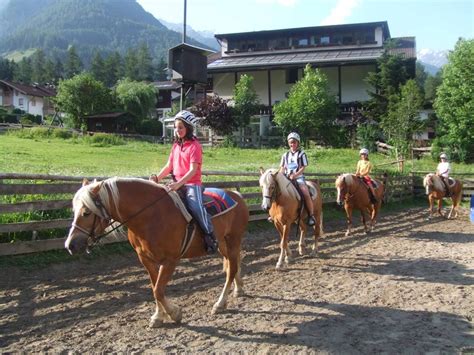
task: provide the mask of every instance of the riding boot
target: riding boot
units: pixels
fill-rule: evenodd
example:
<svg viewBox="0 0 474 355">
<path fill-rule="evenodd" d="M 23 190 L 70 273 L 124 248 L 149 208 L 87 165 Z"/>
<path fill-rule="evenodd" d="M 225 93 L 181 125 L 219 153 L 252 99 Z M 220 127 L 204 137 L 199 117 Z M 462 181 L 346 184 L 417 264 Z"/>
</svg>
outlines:
<svg viewBox="0 0 474 355">
<path fill-rule="evenodd" d="M 374 192 L 369 188 L 368 190 L 369 194 L 369 198 L 372 204 L 376 204 L 378 201 L 376 197 L 375 196 Z"/>
<path fill-rule="evenodd" d="M 307 221 L 307 225 L 312 226 L 314 226 L 316 223 L 316 219 L 315 221 L 314 215 L 309 215 Z"/>
<path fill-rule="evenodd" d="M 205 244 L 206 251 L 208 254 L 212 254 L 216 253 L 218 249 L 218 245 L 217 240 L 213 232 L 210 234 L 204 234 L 203 236 Z"/>
</svg>

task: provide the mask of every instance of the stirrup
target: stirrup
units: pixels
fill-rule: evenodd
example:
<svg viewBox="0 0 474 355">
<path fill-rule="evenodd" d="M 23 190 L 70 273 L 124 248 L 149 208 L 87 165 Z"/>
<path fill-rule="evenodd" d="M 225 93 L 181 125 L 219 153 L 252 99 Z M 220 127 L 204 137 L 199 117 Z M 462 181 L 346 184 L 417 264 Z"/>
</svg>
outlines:
<svg viewBox="0 0 474 355">
<path fill-rule="evenodd" d="M 204 239 L 206 252 L 209 254 L 213 254 L 217 252 L 218 248 L 218 244 L 216 239 L 214 235 L 212 234 L 204 234 Z"/>
<path fill-rule="evenodd" d="M 307 225 L 312 226 L 314 226 L 316 223 L 314 216 L 310 215 L 312 216 L 308 216 L 307 223 Z"/>
</svg>

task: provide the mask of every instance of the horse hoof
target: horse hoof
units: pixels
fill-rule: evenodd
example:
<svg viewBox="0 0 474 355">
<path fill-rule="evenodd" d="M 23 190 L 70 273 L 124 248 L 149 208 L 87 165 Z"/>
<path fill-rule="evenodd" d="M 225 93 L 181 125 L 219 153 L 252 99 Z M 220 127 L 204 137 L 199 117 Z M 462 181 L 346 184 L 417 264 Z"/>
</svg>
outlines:
<svg viewBox="0 0 474 355">
<path fill-rule="evenodd" d="M 284 265 L 284 264 L 277 263 L 275 269 L 278 271 L 283 270 L 285 266 Z"/>
<path fill-rule="evenodd" d="M 346 232 L 345 235 L 346 237 L 350 236 L 350 232 Z"/>
<path fill-rule="evenodd" d="M 153 318 L 153 316 L 150 320 L 149 324 L 149 328 L 158 328 L 162 326 L 163 324 L 163 320 L 157 318 Z"/>
<path fill-rule="evenodd" d="M 169 315 L 172 321 L 174 321 L 176 323 L 180 323 L 182 319 L 182 314 L 181 309 L 177 308 L 173 313 Z"/>
<path fill-rule="evenodd" d="M 245 296 L 245 292 L 241 289 L 235 289 L 233 293 L 233 296 L 236 298 Z"/>
<path fill-rule="evenodd" d="M 306 254 L 306 249 L 304 247 L 300 247 L 298 250 L 300 256 L 302 256 Z"/>
<path fill-rule="evenodd" d="M 220 305 L 217 302 L 213 307 L 211 313 L 213 315 L 223 312 L 226 308 L 226 304 Z"/>
</svg>

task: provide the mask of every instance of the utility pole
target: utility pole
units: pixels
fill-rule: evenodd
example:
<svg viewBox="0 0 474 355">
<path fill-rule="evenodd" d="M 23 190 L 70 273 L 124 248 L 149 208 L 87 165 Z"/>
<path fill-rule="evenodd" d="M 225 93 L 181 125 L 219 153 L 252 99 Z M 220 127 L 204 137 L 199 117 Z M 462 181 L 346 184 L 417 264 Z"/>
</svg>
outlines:
<svg viewBox="0 0 474 355">
<path fill-rule="evenodd" d="M 186 43 L 186 25 L 187 5 L 187 0 L 184 0 L 184 12 L 183 27 L 183 31 L 182 42 L 185 43 Z M 185 83 L 181 82 L 180 95 L 180 110 L 183 110 L 184 100 L 184 84 Z"/>
</svg>

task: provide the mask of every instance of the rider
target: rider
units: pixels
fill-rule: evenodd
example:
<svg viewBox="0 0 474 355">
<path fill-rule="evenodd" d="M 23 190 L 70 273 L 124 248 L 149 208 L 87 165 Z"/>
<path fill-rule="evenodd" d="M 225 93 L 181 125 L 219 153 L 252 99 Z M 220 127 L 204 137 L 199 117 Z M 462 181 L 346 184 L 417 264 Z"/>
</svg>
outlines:
<svg viewBox="0 0 474 355">
<path fill-rule="evenodd" d="M 305 152 L 299 148 L 300 142 L 300 137 L 298 133 L 292 132 L 287 137 L 288 144 L 290 148 L 289 151 L 283 154 L 280 165 L 280 172 L 284 173 L 291 181 L 296 181 L 303 196 L 308 213 L 308 217 L 307 224 L 314 227 L 315 223 L 313 203 L 303 174 L 306 166 L 308 165 L 308 160 Z"/>
<path fill-rule="evenodd" d="M 171 190 L 176 191 L 182 187 L 184 187 L 186 202 L 191 214 L 198 223 L 205 235 L 203 235 L 207 253 L 212 254 L 216 252 L 218 248 L 217 240 L 216 240 L 212 223 L 203 205 L 202 199 L 203 193 L 201 176 L 202 156 L 202 148 L 198 140 L 193 134 L 194 126 L 198 119 L 191 112 L 183 110 L 177 113 L 174 118 L 174 122 L 175 140 L 170 153 L 168 161 L 158 174 L 150 176 L 150 180 L 157 183 L 171 172 L 174 180 L 166 186 Z"/>
<path fill-rule="evenodd" d="M 369 175 L 373 167 L 372 163 L 370 162 L 368 157 L 369 153 L 368 149 L 362 148 L 359 153 L 361 159 L 358 161 L 355 175 L 361 178 L 370 190 L 371 194 L 370 198 L 372 203 L 376 203 L 377 201 L 375 191 L 374 189 L 375 187 L 371 178 Z"/>
<path fill-rule="evenodd" d="M 441 162 L 437 165 L 436 175 L 440 177 L 442 180 L 445 186 L 446 190 L 446 197 L 450 197 L 449 181 L 450 163 L 448 162 L 448 158 L 446 154 L 441 152 L 440 157 Z"/>
</svg>

